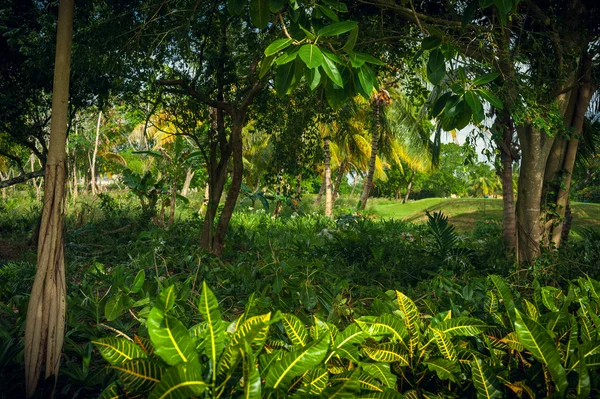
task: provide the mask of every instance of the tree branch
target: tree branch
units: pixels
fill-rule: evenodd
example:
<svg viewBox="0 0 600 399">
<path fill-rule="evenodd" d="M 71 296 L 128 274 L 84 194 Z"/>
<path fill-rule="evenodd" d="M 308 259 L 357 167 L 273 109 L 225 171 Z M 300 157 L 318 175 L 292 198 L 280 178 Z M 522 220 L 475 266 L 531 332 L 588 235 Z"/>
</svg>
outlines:
<svg viewBox="0 0 600 399">
<path fill-rule="evenodd" d="M 182 91 L 177 91 L 174 93 L 182 94 L 186 94 L 199 100 L 205 104 L 211 107 L 221 109 L 229 113 L 229 114 L 233 114 L 234 110 L 234 106 L 230 103 L 223 101 L 219 101 L 211 100 L 205 97 L 202 93 L 198 93 L 194 88 L 189 86 L 185 80 L 179 79 L 175 79 L 173 80 L 158 80 L 156 83 L 161 86 L 165 86 L 169 87 L 178 86 L 182 88 Z"/>
<path fill-rule="evenodd" d="M 45 174 L 44 168 L 36 171 L 25 173 L 10 179 L 0 181 L 0 188 L 4 188 L 9 187 L 13 185 L 25 182 L 33 178 L 41 177 Z"/>
</svg>

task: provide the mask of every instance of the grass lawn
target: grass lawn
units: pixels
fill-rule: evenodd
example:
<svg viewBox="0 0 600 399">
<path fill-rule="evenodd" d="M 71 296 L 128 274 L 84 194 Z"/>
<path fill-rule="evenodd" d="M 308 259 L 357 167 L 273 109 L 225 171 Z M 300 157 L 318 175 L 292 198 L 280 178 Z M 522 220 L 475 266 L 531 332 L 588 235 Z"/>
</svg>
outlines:
<svg viewBox="0 0 600 399">
<path fill-rule="evenodd" d="M 426 220 L 425 210 L 432 212 L 442 210 L 459 231 L 465 231 L 471 229 L 476 221 L 486 218 L 502 220 L 502 199 L 466 198 L 453 199 L 449 198 L 429 198 L 402 204 L 401 202 L 380 200 L 373 201 L 368 208 L 373 213 L 383 218 L 394 218 L 416 223 Z M 574 213 L 573 230 L 575 234 L 585 227 L 591 227 L 600 228 L 600 204 L 578 203 L 573 203 L 572 208 Z"/>
</svg>

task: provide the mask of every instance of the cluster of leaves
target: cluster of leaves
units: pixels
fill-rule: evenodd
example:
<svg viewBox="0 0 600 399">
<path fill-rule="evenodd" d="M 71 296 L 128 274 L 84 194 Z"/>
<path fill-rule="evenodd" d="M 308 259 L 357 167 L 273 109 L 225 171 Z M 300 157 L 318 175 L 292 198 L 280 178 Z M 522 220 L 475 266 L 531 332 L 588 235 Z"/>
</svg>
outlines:
<svg viewBox="0 0 600 399">
<path fill-rule="evenodd" d="M 431 315 L 423 314 L 409 297 L 398 291 L 388 291 L 389 300 L 376 300 L 369 315 L 358 317 L 348 326 L 338 326 L 315 317 L 309 326 L 295 315 L 286 313 L 257 314 L 252 296 L 243 314 L 232 322 L 223 321 L 217 298 L 204 282 L 197 307 L 203 321 L 188 329 L 180 319 L 174 286 L 168 287 L 160 293 L 146 319 L 141 321 L 147 328 L 149 337 L 105 337 L 93 342 L 115 373 L 116 380 L 107 387 L 100 398 L 113 398 L 136 394 L 156 398 L 187 398 L 206 394 L 210 397 L 226 397 L 239 394 L 249 398 L 272 397 L 316 397 L 403 398 L 473 396 L 495 399 L 511 392 L 522 398 L 542 395 L 590 397 L 599 383 L 593 370 L 600 366 L 600 319 L 598 315 L 600 284 L 589 278 L 579 278 L 566 290 L 534 284 L 533 300 L 517 301 L 505 280 L 492 274 L 488 279 L 485 299 L 475 307 L 453 305 L 450 309 Z M 430 310 L 436 309 L 432 302 L 424 301 Z"/>
</svg>

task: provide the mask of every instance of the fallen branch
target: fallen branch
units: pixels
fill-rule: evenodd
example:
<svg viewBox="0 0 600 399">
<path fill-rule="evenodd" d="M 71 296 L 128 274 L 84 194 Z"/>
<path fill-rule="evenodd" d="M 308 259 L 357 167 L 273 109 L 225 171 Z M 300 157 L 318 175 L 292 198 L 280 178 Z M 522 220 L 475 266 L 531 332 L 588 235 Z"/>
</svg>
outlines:
<svg viewBox="0 0 600 399">
<path fill-rule="evenodd" d="M 13 185 L 23 183 L 31 179 L 44 176 L 45 173 L 44 168 L 36 171 L 24 173 L 18 176 L 12 178 L 0 181 L 0 188 L 4 188 L 9 187 Z"/>
</svg>

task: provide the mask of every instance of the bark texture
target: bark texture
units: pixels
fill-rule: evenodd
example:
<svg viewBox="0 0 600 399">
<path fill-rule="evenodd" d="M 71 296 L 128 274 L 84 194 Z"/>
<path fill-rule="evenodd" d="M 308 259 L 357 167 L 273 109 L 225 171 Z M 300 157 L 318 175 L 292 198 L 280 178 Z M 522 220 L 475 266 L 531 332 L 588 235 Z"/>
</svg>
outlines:
<svg viewBox="0 0 600 399">
<path fill-rule="evenodd" d="M 66 172 L 65 167 L 69 88 L 69 81 L 72 35 L 74 0 L 60 0 L 59 10 L 53 91 L 50 142 L 46 167 L 44 199 L 38 244 L 38 256 L 36 277 L 34 281 L 27 314 L 24 346 L 26 391 L 28 398 L 33 395 L 37 387 L 43 363 L 45 363 L 45 377 L 58 374 L 64 337 L 66 304 L 66 291 L 64 261 L 63 228 L 63 216 Z"/>
<path fill-rule="evenodd" d="M 332 210 L 333 201 L 332 203 L 331 172 L 331 163 L 330 142 L 328 138 L 324 138 L 324 157 L 325 169 L 324 173 L 325 189 L 325 209 L 324 213 L 326 217 L 332 218 L 333 215 Z"/>
</svg>

